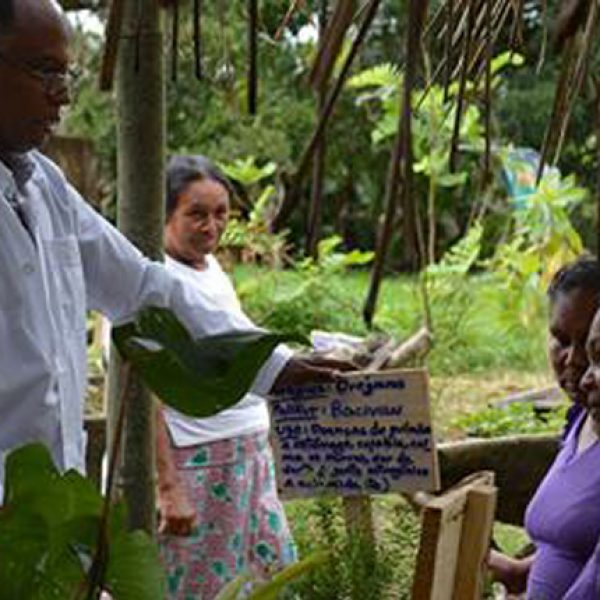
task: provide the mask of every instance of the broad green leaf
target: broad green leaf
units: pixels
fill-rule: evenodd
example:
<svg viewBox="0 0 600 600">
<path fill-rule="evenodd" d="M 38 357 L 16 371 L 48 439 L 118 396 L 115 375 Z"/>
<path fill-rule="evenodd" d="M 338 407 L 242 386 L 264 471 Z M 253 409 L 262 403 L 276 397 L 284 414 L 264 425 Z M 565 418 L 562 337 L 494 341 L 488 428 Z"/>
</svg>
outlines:
<svg viewBox="0 0 600 600">
<path fill-rule="evenodd" d="M 165 403 L 186 414 L 198 417 L 207 417 L 235 404 L 246 394 L 259 370 L 278 344 L 288 341 L 306 343 L 303 337 L 256 331 L 230 333 L 193 340 L 185 328 L 169 310 L 158 308 L 148 308 L 141 312 L 134 321 L 113 330 L 113 339 L 121 354 L 133 363 L 151 389 Z"/>
<path fill-rule="evenodd" d="M 110 540 L 110 549 L 106 577 L 106 589 L 111 593 L 115 600 L 163 600 L 166 596 L 166 577 L 160 560 L 157 546 L 145 532 L 138 531 L 131 533 L 124 532 Z"/>
<path fill-rule="evenodd" d="M 103 499 L 92 483 L 73 470 L 61 475 L 52 462 L 49 451 L 40 444 L 32 444 L 15 450 L 7 458 L 6 479 L 7 491 L 6 502 L 0 513 L 0 600 L 12 600 L 23 598 L 34 600 L 60 600 L 73 597 L 80 588 L 92 563 L 99 533 L 103 503 Z M 109 561 L 119 561 L 119 566 L 111 571 L 112 582 L 116 587 L 115 600 L 139 598 L 162 598 L 161 571 L 156 548 L 147 548 L 153 544 L 137 534 L 126 533 L 126 513 L 123 503 L 112 506 L 108 523 Z M 141 589 L 145 593 L 134 595 L 137 589 Z M 153 590 L 154 595 L 146 594 L 145 590 Z"/>
<path fill-rule="evenodd" d="M 466 172 L 461 172 L 457 173 L 447 173 L 442 175 L 436 180 L 438 184 L 443 187 L 453 187 L 457 186 L 464 185 L 467 179 L 468 175 Z"/>
<path fill-rule="evenodd" d="M 61 475 L 53 464 L 47 449 L 40 444 L 32 444 L 18 449 L 10 454 L 7 460 L 6 477 L 6 502 L 0 516 L 0 599 L 27 598 L 43 600 L 56 600 L 72 596 L 84 577 L 85 562 L 82 558 L 90 558 L 97 534 L 102 499 L 93 488 L 93 484 L 74 472 Z"/>
<path fill-rule="evenodd" d="M 59 471 L 55 466 L 46 447 L 41 444 L 30 444 L 11 452 L 6 461 L 5 470 L 5 504 L 10 504 L 30 495 L 39 495 L 39 489 L 45 489 L 60 477 Z"/>
</svg>

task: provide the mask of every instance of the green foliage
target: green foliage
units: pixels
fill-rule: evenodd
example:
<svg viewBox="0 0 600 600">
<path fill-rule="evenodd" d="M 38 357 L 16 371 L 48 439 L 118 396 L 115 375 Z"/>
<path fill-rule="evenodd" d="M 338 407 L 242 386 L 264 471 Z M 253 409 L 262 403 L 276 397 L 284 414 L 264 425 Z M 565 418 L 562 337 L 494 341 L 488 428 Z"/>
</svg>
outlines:
<svg viewBox="0 0 600 600">
<path fill-rule="evenodd" d="M 453 277 L 457 277 L 465 278 L 478 260 L 481 249 L 481 244 L 483 233 L 483 228 L 481 223 L 475 223 L 467 232 L 464 237 L 457 241 L 443 256 L 439 262 L 429 265 L 426 270 L 427 278 L 434 288 L 437 284 L 441 287 L 454 285 Z"/>
<path fill-rule="evenodd" d="M 505 240 L 497 246 L 495 253 L 485 265 L 505 290 L 505 311 L 513 315 L 519 315 L 522 322 L 526 325 L 532 322 L 545 307 L 545 291 L 554 273 L 564 264 L 580 255 L 584 249 L 581 239 L 570 221 L 569 213 L 585 199 L 587 192 L 576 185 L 572 177 L 561 178 L 555 171 L 550 171 L 542 180 L 536 191 L 513 208 L 512 217 Z"/>
<path fill-rule="evenodd" d="M 360 322 L 360 297 L 349 297 L 344 292 L 342 280 L 338 276 L 355 266 L 361 266 L 371 261 L 373 257 L 373 252 L 361 252 L 357 250 L 347 253 L 338 250 L 342 240 L 335 236 L 321 241 L 318 247 L 318 260 L 309 258 L 295 264 L 292 275 L 296 283 L 280 293 L 273 289 L 273 284 L 277 278 L 277 273 L 272 273 L 260 278 L 246 282 L 238 289 L 242 300 L 260 320 L 263 326 L 276 330 L 283 329 L 299 335 L 306 335 L 313 329 L 323 329 L 343 331 L 357 330 L 364 332 L 364 327 Z"/>
<path fill-rule="evenodd" d="M 348 535 L 344 520 L 344 508 L 341 499 L 319 498 L 285 504 L 292 529 L 301 556 L 308 556 L 315 552 L 326 550 L 332 556 L 325 568 L 314 570 L 293 586 L 291 591 L 282 597 L 287 600 L 380 600 L 385 597 L 400 600 L 409 600 L 416 553 L 419 544 L 420 528 L 419 518 L 403 500 L 393 496 L 373 497 L 373 510 L 377 527 L 377 545 L 375 549 L 357 534 Z"/>
<path fill-rule="evenodd" d="M 488 438 L 514 434 L 529 434 L 548 433 L 555 434 L 561 431 L 564 426 L 568 404 L 563 405 L 560 409 L 538 414 L 532 403 L 513 403 L 503 408 L 494 407 L 472 414 L 459 416 L 453 420 L 452 426 L 464 431 L 470 436 Z"/>
<path fill-rule="evenodd" d="M 455 97 L 447 98 L 441 86 L 434 85 L 429 88 L 426 95 L 421 89 L 413 94 L 413 120 L 412 125 L 415 183 L 416 187 L 415 196 L 426 198 L 429 224 L 428 230 L 430 251 L 428 255 L 429 261 L 434 261 L 437 247 L 438 228 L 444 223 L 456 224 L 456 229 L 461 230 L 459 223 L 468 221 L 468 216 L 471 210 L 471 202 L 465 202 L 465 198 L 476 193 L 471 183 L 471 174 L 476 171 L 478 156 L 483 148 L 483 128 L 479 109 L 473 104 L 466 104 L 462 117 L 459 140 L 463 155 L 459 169 L 452 173 L 449 164 L 449 153 L 453 136 L 456 108 Z M 376 147 L 388 142 L 397 133 L 403 76 L 387 64 L 383 64 L 366 70 L 353 77 L 348 84 L 351 88 L 358 91 L 357 104 L 365 108 L 372 124 L 371 142 Z"/>
<path fill-rule="evenodd" d="M 468 230 L 465 236 L 452 246 L 437 263 L 429 265 L 421 277 L 427 293 L 426 301 L 428 302 L 432 322 L 430 324 L 433 331 L 437 350 L 436 357 L 452 359 L 463 340 L 465 325 L 477 309 L 472 282 L 469 273 L 479 257 L 483 232 L 482 224 L 477 223 Z"/>
<path fill-rule="evenodd" d="M 547 324 L 545 307 L 539 309 L 527 325 L 522 322 L 518 313 L 511 313 L 506 310 L 506 292 L 501 282 L 486 273 L 474 274 L 470 273 L 454 282 L 443 283 L 443 278 L 432 279 L 432 308 L 434 328 L 434 346 L 428 357 L 428 367 L 434 376 L 508 369 L 539 372 L 546 369 L 546 332 Z M 307 334 L 314 328 L 365 335 L 366 331 L 362 318 L 362 304 L 368 290 L 369 274 L 361 269 L 332 275 L 313 293 L 312 300 L 299 298 L 292 304 L 285 300 L 294 297 L 305 281 L 298 270 L 271 271 L 240 265 L 234 272 L 238 292 L 244 308 L 256 323 Z M 375 319 L 375 329 L 404 339 L 423 324 L 423 309 L 418 276 L 389 276 L 383 281 L 378 309 Z"/>
<path fill-rule="evenodd" d="M 207 417 L 233 405 L 240 400 L 250 387 L 258 371 L 277 345 L 285 341 L 306 342 L 301 336 L 277 334 L 260 331 L 238 332 L 206 337 L 194 340 L 170 310 L 153 307 L 139 312 L 134 321 L 113 329 L 113 339 L 120 353 L 138 369 L 147 384 L 162 401 L 186 414 L 198 417 Z"/>
<path fill-rule="evenodd" d="M 230 218 L 220 243 L 222 251 L 233 252 L 236 261 L 266 264 L 276 268 L 282 266 L 287 257 L 287 231 L 272 233 L 271 222 L 277 211 L 278 201 L 275 185 L 269 184 L 262 188 L 260 184 L 264 179 L 272 177 L 276 169 L 275 163 L 269 162 L 260 168 L 252 156 L 242 160 L 219 164 L 227 175 L 244 186 L 244 195 L 243 202 L 250 213 L 246 219 L 239 214 Z"/>
<path fill-rule="evenodd" d="M 356 533 L 349 535 L 344 527 L 343 512 L 340 500 L 319 498 L 312 501 L 308 508 L 309 514 L 308 518 L 315 522 L 311 540 L 295 535 L 302 553 L 313 552 L 320 548 L 327 548 L 330 553 L 330 559 L 326 568 L 316 571 L 293 588 L 298 597 L 308 600 L 379 600 L 391 580 L 391 566 L 378 552 L 382 549 L 374 548 L 370 542 Z"/>
<path fill-rule="evenodd" d="M 222 162 L 219 165 L 228 177 L 237 181 L 244 186 L 250 186 L 257 183 L 266 178 L 271 176 L 275 173 L 276 167 L 275 162 L 269 162 L 261 167 L 255 164 L 255 159 L 252 155 L 243 159 L 238 159 L 231 163 Z"/>
<path fill-rule="evenodd" d="M 32 444 L 13 451 L 8 457 L 6 465 L 6 493 L 5 504 L 0 514 L 0 600 L 23 598 L 39 600 L 56 600 L 75 597 L 76 592 L 81 590 L 95 555 L 102 516 L 103 499 L 92 483 L 74 471 L 61 475 L 53 464 L 47 449 L 39 444 Z M 166 592 L 165 580 L 157 549 L 151 539 L 142 531 L 127 533 L 125 514 L 122 506 L 117 506 L 111 513 L 107 533 L 108 552 L 102 564 L 104 569 L 103 588 L 112 593 L 115 600 L 163 600 Z M 95 598 L 100 588 L 93 591 Z"/>
</svg>

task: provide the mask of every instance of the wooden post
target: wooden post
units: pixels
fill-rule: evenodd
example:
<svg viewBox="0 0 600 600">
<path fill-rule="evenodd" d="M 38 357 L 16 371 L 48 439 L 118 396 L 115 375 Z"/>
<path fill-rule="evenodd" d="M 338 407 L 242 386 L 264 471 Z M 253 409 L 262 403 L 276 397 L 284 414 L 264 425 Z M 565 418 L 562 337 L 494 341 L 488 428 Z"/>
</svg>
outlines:
<svg viewBox="0 0 600 600">
<path fill-rule="evenodd" d="M 482 597 L 485 567 L 485 561 L 489 548 L 489 541 L 492 535 L 497 493 L 496 488 L 488 487 L 476 488 L 468 491 L 466 508 L 459 550 L 459 559 L 455 576 L 454 598 L 465 600 L 478 600 Z"/>
<path fill-rule="evenodd" d="M 357 537 L 363 541 L 369 543 L 374 550 L 376 546 L 376 537 L 373 519 L 372 500 L 370 496 L 366 495 L 367 496 L 343 497 L 344 516 L 346 528 L 348 535 Z"/>
<path fill-rule="evenodd" d="M 156 259 L 162 258 L 162 246 L 164 181 L 165 106 L 162 21 L 158 3 L 154 0 L 125 0 L 123 25 L 117 62 L 118 126 L 118 221 L 120 229 L 147 255 Z M 124 495 L 128 505 L 130 528 L 142 528 L 153 534 L 155 526 L 154 473 L 154 410 L 151 396 L 138 377 L 132 373 L 125 397 L 127 405 L 122 478 Z M 109 401 L 109 448 L 115 433 L 114 428 L 119 403 L 114 376 Z M 113 364 L 110 372 L 114 375 L 119 366 Z M 111 360 L 117 360 L 116 352 L 112 352 Z"/>
<path fill-rule="evenodd" d="M 456 487 L 442 495 L 429 501 L 423 509 L 421 537 L 412 591 L 412 600 L 480 600 L 483 585 L 484 561 L 489 545 L 494 517 L 496 494 L 493 472 L 483 472 L 467 478 Z"/>
</svg>

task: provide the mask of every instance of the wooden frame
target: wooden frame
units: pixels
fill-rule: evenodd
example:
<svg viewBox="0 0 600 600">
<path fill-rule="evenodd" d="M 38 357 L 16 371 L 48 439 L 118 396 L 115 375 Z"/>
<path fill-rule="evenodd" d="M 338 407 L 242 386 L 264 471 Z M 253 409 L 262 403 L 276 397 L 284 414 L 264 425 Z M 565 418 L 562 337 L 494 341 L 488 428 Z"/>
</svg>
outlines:
<svg viewBox="0 0 600 600">
<path fill-rule="evenodd" d="M 492 472 L 484 472 L 468 478 L 444 494 L 429 501 L 423 508 L 421 538 L 412 591 L 412 600 L 479 600 L 482 594 L 485 570 L 485 559 L 488 551 L 493 525 L 497 491 Z"/>
</svg>

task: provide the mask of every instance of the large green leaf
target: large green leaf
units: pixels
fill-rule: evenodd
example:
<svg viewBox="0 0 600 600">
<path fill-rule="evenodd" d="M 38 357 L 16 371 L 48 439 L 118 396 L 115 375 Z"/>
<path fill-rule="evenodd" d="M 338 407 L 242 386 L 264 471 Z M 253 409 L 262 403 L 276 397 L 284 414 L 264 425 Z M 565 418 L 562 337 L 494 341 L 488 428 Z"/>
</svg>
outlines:
<svg viewBox="0 0 600 600">
<path fill-rule="evenodd" d="M 106 577 L 106 588 L 111 594 L 115 600 L 163 600 L 166 596 L 166 578 L 160 562 L 158 549 L 156 545 L 146 533 L 141 531 L 130 533 L 122 533 L 110 541 L 109 559 Z"/>
<path fill-rule="evenodd" d="M 0 513 L 0 600 L 14 600 L 18 598 L 33 600 L 61 600 L 72 597 L 80 588 L 94 557 L 101 521 L 103 499 L 92 483 L 73 470 L 62 475 L 53 464 L 48 450 L 42 444 L 32 444 L 15 450 L 8 456 L 6 464 L 6 502 Z M 136 598 L 164 598 L 164 582 L 157 550 L 149 539 L 138 532 L 126 533 L 126 513 L 123 504 L 112 506 L 108 526 L 108 557 L 107 571 L 112 577 L 109 582 L 115 587 L 114 600 Z M 137 596 L 129 591 L 143 589 L 145 593 Z M 115 568 L 115 561 L 122 563 Z"/>
<path fill-rule="evenodd" d="M 259 370 L 277 345 L 286 341 L 307 342 L 303 337 L 256 331 L 231 333 L 194 340 L 170 310 L 152 307 L 140 312 L 135 320 L 113 330 L 113 339 L 121 354 L 133 363 L 151 389 L 165 403 L 187 414 L 198 417 L 207 417 L 233 405 L 241 399 L 250 387 Z"/>
<path fill-rule="evenodd" d="M 101 497 L 91 506 L 89 493 L 93 485 L 80 476 L 70 473 L 63 477 L 53 464 L 47 449 L 38 443 L 18 449 L 10 454 L 6 463 L 6 493 L 5 504 L 0 516 L 0 599 L 28 598 L 43 600 L 56 600 L 70 596 L 84 578 L 84 568 L 76 548 L 89 547 L 93 539 L 87 529 L 73 526 L 72 522 L 90 515 L 90 511 L 99 513 Z"/>
</svg>

